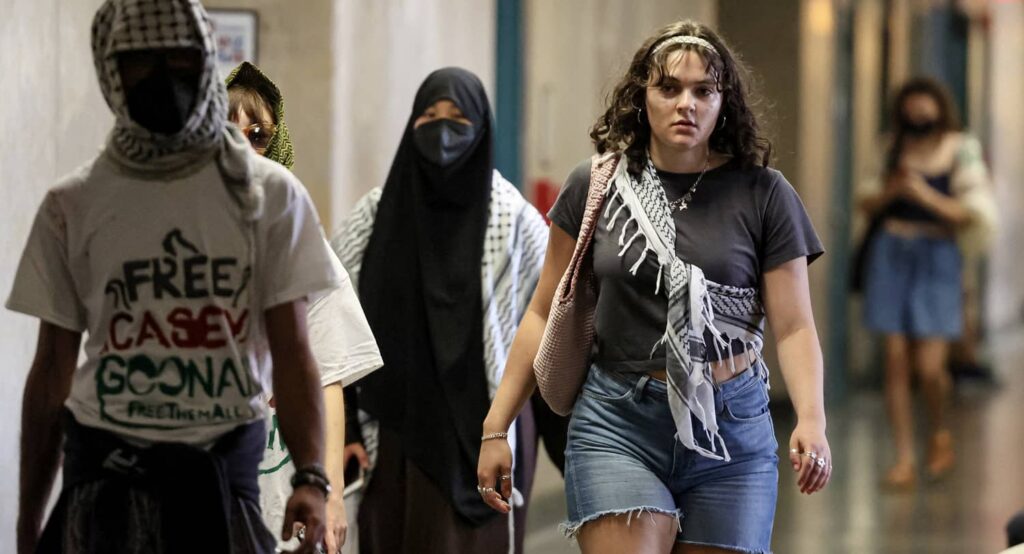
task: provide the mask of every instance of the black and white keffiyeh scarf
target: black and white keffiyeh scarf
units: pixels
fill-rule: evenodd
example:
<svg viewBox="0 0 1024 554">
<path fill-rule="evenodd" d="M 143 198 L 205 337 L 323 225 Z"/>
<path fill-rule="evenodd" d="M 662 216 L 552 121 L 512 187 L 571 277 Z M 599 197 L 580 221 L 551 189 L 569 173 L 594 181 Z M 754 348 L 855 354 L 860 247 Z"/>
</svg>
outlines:
<svg viewBox="0 0 1024 554">
<path fill-rule="evenodd" d="M 707 355 L 709 347 L 728 354 L 732 340 L 742 340 L 749 355 L 757 358 L 757 366 L 762 367 L 763 331 L 760 325 L 764 312 L 757 289 L 727 286 L 708 281 L 700 268 L 680 258 L 675 249 L 676 228 L 667 198 L 653 163 L 648 155 L 648 163 L 639 177 L 628 174 L 625 161 L 620 161 L 607 194 L 622 201 L 620 207 L 612 214 L 612 202 L 606 201 L 605 220 L 610 231 L 624 210 L 629 213 L 619 237 L 620 257 L 624 256 L 635 241 L 643 237 L 646 245 L 630 271 L 634 276 L 649 253 L 655 255 L 659 268 L 655 294 L 664 293 L 669 301 L 666 333 L 653 349 L 665 344 L 670 408 L 676 425 L 677 439 L 686 447 L 706 457 L 729 461 L 730 456 L 719 431 L 715 408 L 712 368 Z M 699 444 L 694 435 L 694 419 L 700 423 L 708 439 L 708 448 Z M 627 240 L 626 231 L 631 228 L 637 230 Z M 704 341 L 708 331 L 712 339 L 710 346 Z M 636 226 L 628 225 L 629 221 L 636 221 Z"/>
<path fill-rule="evenodd" d="M 216 152 L 218 147 L 225 148 L 221 141 L 227 141 L 227 102 L 224 82 L 217 76 L 215 39 L 208 16 L 198 0 L 107 0 L 96 13 L 92 28 L 92 52 L 101 90 L 106 101 L 116 118 L 115 126 L 109 138 L 107 150 L 117 161 L 130 168 L 145 172 L 176 171 Z M 162 48 L 194 48 L 201 52 L 203 66 L 197 97 L 188 120 L 181 130 L 171 135 L 154 133 L 131 120 L 118 66 L 117 55 L 123 52 Z"/>
</svg>

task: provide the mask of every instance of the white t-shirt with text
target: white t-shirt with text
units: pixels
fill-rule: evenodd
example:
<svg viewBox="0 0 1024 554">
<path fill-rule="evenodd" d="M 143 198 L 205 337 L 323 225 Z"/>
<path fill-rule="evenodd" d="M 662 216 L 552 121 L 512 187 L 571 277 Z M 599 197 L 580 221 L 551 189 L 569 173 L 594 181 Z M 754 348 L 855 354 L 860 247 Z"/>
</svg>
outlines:
<svg viewBox="0 0 1024 554">
<path fill-rule="evenodd" d="M 244 221 L 238 202 L 227 189 L 213 159 L 191 175 L 173 180 L 150 180 L 124 174 L 103 154 L 93 161 L 61 180 L 46 196 L 38 212 L 17 272 L 7 307 L 70 330 L 86 333 L 84 363 L 76 370 L 66 406 L 82 425 L 108 430 L 128 440 L 209 445 L 226 432 L 265 416 L 265 392 L 270 388 L 270 363 L 262 313 L 267 309 L 332 289 L 341 282 L 307 191 L 284 167 L 253 155 L 253 180 L 264 189 L 263 215 L 253 223 Z"/>
</svg>

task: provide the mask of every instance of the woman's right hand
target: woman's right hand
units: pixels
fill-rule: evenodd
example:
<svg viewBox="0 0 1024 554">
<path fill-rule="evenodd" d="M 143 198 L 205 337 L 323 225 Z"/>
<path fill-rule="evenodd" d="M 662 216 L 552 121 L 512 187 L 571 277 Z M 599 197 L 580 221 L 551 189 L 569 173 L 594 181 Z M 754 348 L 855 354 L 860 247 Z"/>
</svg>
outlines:
<svg viewBox="0 0 1024 554">
<path fill-rule="evenodd" d="M 498 512 L 508 514 L 511 510 L 508 500 L 512 495 L 512 451 L 507 441 L 503 439 L 484 440 L 481 445 L 478 467 L 478 487 L 492 489 L 481 493 L 482 500 Z"/>
</svg>

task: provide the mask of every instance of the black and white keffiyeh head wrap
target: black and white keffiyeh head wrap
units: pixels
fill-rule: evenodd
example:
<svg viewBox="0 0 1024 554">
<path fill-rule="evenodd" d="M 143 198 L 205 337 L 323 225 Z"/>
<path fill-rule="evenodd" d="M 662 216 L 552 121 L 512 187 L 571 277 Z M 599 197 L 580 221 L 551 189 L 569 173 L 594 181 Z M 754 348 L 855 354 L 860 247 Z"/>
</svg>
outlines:
<svg viewBox="0 0 1024 554">
<path fill-rule="evenodd" d="M 668 299 L 666 334 L 654 347 L 665 344 L 669 403 L 677 431 L 676 436 L 682 445 L 706 457 L 729 461 L 730 455 L 720 434 L 716 415 L 712 369 L 707 355 L 709 346 L 728 353 L 732 340 L 744 341 L 747 353 L 757 358 L 757 366 L 762 368 L 763 332 L 760 325 L 764 312 L 757 289 L 734 287 L 708 281 L 700 268 L 680 258 L 675 249 L 676 230 L 669 203 L 650 156 L 640 176 L 629 175 L 626 163 L 620 162 L 607 194 L 621 199 L 621 206 L 611 214 L 612 202 L 606 201 L 607 228 L 611 231 L 623 210 L 628 211 L 628 219 L 619 237 L 619 256 L 623 256 L 636 240 L 643 238 L 646 244 L 639 258 L 629 271 L 635 276 L 649 252 L 655 254 L 659 268 L 655 294 L 664 292 Z M 694 434 L 694 418 L 700 423 L 707 436 L 706 447 L 699 443 Z M 713 338 L 711 346 L 704 342 L 708 330 Z M 626 229 L 637 229 L 627 240 Z M 628 225 L 629 221 L 636 221 L 636 226 Z"/>
<path fill-rule="evenodd" d="M 227 133 L 227 103 L 225 85 L 217 75 L 215 41 L 208 16 L 198 0 L 107 0 L 96 13 L 92 28 L 92 49 L 101 91 L 116 118 L 116 123 L 108 142 L 108 152 L 127 167 L 146 172 L 179 170 L 215 153 Z M 193 109 L 184 127 L 173 135 L 165 135 L 149 131 L 131 119 L 117 63 L 117 55 L 121 52 L 160 48 L 195 48 L 201 52 L 203 68 Z"/>
</svg>

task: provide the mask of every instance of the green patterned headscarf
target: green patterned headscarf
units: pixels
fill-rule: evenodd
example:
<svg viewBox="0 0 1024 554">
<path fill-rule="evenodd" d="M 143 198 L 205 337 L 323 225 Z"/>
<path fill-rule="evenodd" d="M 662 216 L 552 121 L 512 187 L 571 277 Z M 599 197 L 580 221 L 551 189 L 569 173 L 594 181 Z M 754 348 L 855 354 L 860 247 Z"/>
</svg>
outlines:
<svg viewBox="0 0 1024 554">
<path fill-rule="evenodd" d="M 275 161 L 290 169 L 294 166 L 294 156 L 293 147 L 285 120 L 284 102 L 283 97 L 278 87 L 263 73 L 254 65 L 248 62 L 243 62 L 231 72 L 226 81 L 227 89 L 238 86 L 256 91 L 269 105 L 275 116 L 276 131 L 263 155 L 267 158 Z"/>
</svg>

